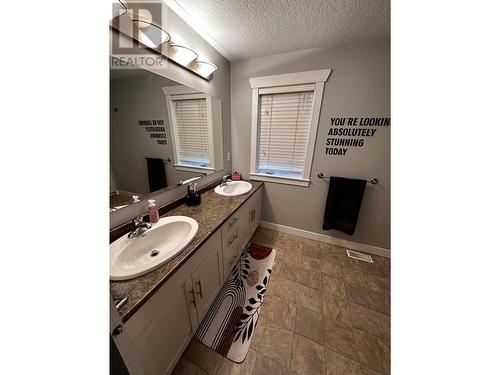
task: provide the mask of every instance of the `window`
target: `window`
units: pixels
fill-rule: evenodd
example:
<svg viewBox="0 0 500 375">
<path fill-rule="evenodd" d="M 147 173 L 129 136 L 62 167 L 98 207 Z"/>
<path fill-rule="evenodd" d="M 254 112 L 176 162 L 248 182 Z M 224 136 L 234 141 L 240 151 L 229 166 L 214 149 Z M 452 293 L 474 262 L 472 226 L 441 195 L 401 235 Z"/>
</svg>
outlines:
<svg viewBox="0 0 500 375">
<path fill-rule="evenodd" d="M 302 186 L 308 186 L 316 136 L 324 84 L 330 73 L 330 69 L 324 70 L 255 78 L 249 79 L 253 91 L 252 110 L 252 149 L 250 175 L 252 179 L 270 182 L 276 182 Z"/>
<path fill-rule="evenodd" d="M 294 176 L 302 179 L 304 170 L 311 118 L 314 91 L 298 91 L 289 93 L 263 94 L 259 95 L 259 118 L 256 171 L 258 173 Z"/>
<path fill-rule="evenodd" d="M 175 134 L 177 149 L 177 163 L 180 165 L 194 167 L 208 167 L 212 164 L 209 145 L 207 114 L 207 104 L 205 98 L 183 99 L 185 98 L 172 97 L 173 117 L 174 118 Z"/>
<path fill-rule="evenodd" d="M 205 173 L 215 170 L 214 152 L 213 117 L 212 98 L 205 94 L 184 86 L 171 86 L 169 87 L 164 87 L 163 91 L 166 97 L 167 105 L 174 157 L 174 167 L 178 170 Z"/>
</svg>

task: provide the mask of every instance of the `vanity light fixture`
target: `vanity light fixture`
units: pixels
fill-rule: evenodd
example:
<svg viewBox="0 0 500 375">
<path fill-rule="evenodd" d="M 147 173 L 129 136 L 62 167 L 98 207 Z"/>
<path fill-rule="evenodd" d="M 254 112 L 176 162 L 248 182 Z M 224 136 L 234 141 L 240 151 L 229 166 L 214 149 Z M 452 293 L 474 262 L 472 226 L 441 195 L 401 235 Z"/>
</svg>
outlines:
<svg viewBox="0 0 500 375">
<path fill-rule="evenodd" d="M 148 21 L 145 19 L 139 16 L 138 18 L 132 18 L 132 20 L 137 27 L 142 30 L 149 28 L 150 25 L 152 25 L 152 22 Z M 155 26 L 154 24 L 153 26 Z"/>
<path fill-rule="evenodd" d="M 187 67 L 191 63 L 198 58 L 198 54 L 191 48 L 172 43 L 169 43 L 167 49 L 167 56 L 168 58 L 185 67 Z"/>
<path fill-rule="evenodd" d="M 205 61 L 198 60 L 198 53 L 193 49 L 172 42 L 171 36 L 163 27 L 153 23 L 152 16 L 150 12 L 146 9 L 139 9 L 137 14 L 130 10 L 126 0 L 118 0 L 122 7 L 118 12 L 118 15 L 111 20 L 110 26 L 114 29 L 123 34 L 136 40 L 147 47 L 181 66 L 186 69 L 208 81 L 212 78 L 213 72 L 218 69 L 215 64 Z M 131 22 L 138 27 L 135 29 L 131 26 Z M 124 21 L 122 24 L 120 20 Z"/>
<path fill-rule="evenodd" d="M 206 79 L 210 79 L 214 71 L 218 69 L 216 65 L 209 62 L 197 60 L 190 66 L 192 66 L 194 71 Z"/>
<path fill-rule="evenodd" d="M 126 6 L 126 1 L 118 0 L 122 7 L 118 12 L 118 16 L 121 16 L 127 14 L 130 19 L 134 22 L 139 29 L 147 29 L 151 25 L 155 26 L 159 28 L 159 26 L 153 24 L 152 16 L 148 9 L 138 9 L 137 14 L 134 14 L 134 12 L 129 13 L 129 9 L 127 5 Z"/>
<path fill-rule="evenodd" d="M 151 22 L 148 22 L 142 19 L 131 19 L 137 25 L 140 30 L 139 32 L 143 32 L 155 45 L 157 47 L 165 43 L 170 42 L 171 38 L 170 34 L 161 27 Z M 152 38 L 143 31 L 149 28 L 150 25 L 157 29 L 151 29 L 153 34 L 154 38 Z M 156 38 L 156 34 L 159 29 L 160 37 L 158 41 L 159 42 L 155 42 Z"/>
<path fill-rule="evenodd" d="M 150 12 L 146 9 L 139 9 L 137 14 L 133 15 L 131 12 L 130 16 L 132 20 L 136 25 L 139 29 L 146 29 L 151 25 L 153 24 L 152 16 Z M 157 25 L 152 25 L 155 26 Z"/>
<path fill-rule="evenodd" d="M 160 46 L 161 44 L 170 42 L 171 38 L 170 34 L 160 26 L 154 23 L 153 22 L 152 15 L 150 11 L 146 9 L 138 9 L 136 13 L 132 12 L 129 13 L 129 8 L 120 0 L 119 0 L 124 10 L 124 13 L 122 10 L 121 15 L 127 15 L 132 22 L 136 25 L 139 30 L 136 30 L 140 33 L 143 33 L 143 35 L 138 35 L 139 41 L 143 42 L 143 38 L 150 43 L 144 43 L 150 47 L 151 47 L 150 42 L 156 47 Z M 151 25 L 154 28 L 150 28 Z"/>
<path fill-rule="evenodd" d="M 127 13 L 128 13 L 128 8 L 126 4 L 126 1 L 118 0 L 122 8 L 118 10 L 118 16 L 121 16 Z"/>
</svg>

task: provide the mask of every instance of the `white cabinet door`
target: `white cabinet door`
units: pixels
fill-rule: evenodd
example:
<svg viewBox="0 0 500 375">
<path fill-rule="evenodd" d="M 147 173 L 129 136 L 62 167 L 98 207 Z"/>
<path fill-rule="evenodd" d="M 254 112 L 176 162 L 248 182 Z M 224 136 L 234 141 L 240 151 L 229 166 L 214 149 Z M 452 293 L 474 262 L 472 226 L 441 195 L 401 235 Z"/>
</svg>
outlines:
<svg viewBox="0 0 500 375">
<path fill-rule="evenodd" d="M 210 255 L 203 261 L 192 275 L 192 279 L 196 301 L 196 306 L 200 323 L 203 318 L 211 303 L 215 297 L 219 290 L 221 283 L 220 275 L 223 271 L 218 269 L 221 263 L 220 259 L 222 255 L 221 248 L 216 247 L 211 250 Z"/>
<path fill-rule="evenodd" d="M 237 256 L 239 256 L 243 247 L 249 239 L 251 230 L 249 220 L 251 208 L 251 202 L 249 199 L 238 211 L 240 214 L 240 219 L 238 223 L 238 227 L 240 235 L 238 246 Z"/>
<path fill-rule="evenodd" d="M 193 329 L 190 318 L 189 303 L 185 291 L 191 288 L 184 284 L 175 290 L 165 305 L 135 341 L 133 345 L 143 369 L 145 375 L 161 375 L 170 373 L 173 369 L 178 359 L 189 342 L 191 338 Z M 189 277 L 188 284 L 191 280 Z"/>
<path fill-rule="evenodd" d="M 195 288 L 192 281 L 192 278 L 188 278 L 190 279 L 185 283 L 185 292 L 188 303 L 189 316 L 193 333 L 197 327 L 200 321 L 198 314 L 197 307 L 197 303 L 195 293 Z"/>
<path fill-rule="evenodd" d="M 248 200 L 248 213 L 247 218 L 248 216 L 249 236 L 251 237 L 257 228 L 260 222 L 261 218 L 262 196 L 262 190 L 260 189 Z"/>
<path fill-rule="evenodd" d="M 253 234 L 259 225 L 261 220 L 262 206 L 262 189 L 259 189 L 255 194 L 255 203 L 253 209 L 253 219 L 251 227 L 251 233 L 253 236 Z"/>
<path fill-rule="evenodd" d="M 116 372 L 127 372 L 131 375 L 143 375 L 144 373 L 133 348 L 132 343 L 126 332 L 123 328 L 123 323 L 117 309 L 111 296 L 110 297 L 110 336 L 116 351 L 112 351 L 111 358 L 110 357 L 112 370 L 116 367 L 120 369 Z M 122 360 L 126 370 L 120 364 Z M 118 356 L 118 354 L 121 358 L 121 361 Z M 112 355 L 116 353 L 116 356 Z"/>
</svg>

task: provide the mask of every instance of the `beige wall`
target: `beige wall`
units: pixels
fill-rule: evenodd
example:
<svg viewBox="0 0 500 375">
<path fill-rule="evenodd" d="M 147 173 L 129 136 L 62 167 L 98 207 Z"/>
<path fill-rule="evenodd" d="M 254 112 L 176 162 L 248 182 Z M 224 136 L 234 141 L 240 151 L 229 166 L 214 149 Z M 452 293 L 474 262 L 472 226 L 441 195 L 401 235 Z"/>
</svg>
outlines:
<svg viewBox="0 0 500 375">
<path fill-rule="evenodd" d="M 311 183 L 308 188 L 272 183 L 265 183 L 262 220 L 382 248 L 390 249 L 390 128 L 378 128 L 376 135 L 373 139 L 366 138 L 364 148 L 351 148 L 345 157 L 325 155 L 325 145 L 331 117 L 390 117 L 390 44 L 388 40 L 351 44 L 325 49 L 314 49 L 243 60 L 231 63 L 231 136 L 233 155 L 233 169 L 243 173 L 247 179 L 250 165 L 251 91 L 248 78 L 328 68 L 332 68 L 332 73 L 326 82 L 311 173 Z M 329 175 L 368 179 L 375 177 L 379 179 L 379 186 L 367 185 L 355 234 L 351 237 L 338 231 L 323 231 L 321 227 L 328 186 L 328 182 L 316 177 L 319 172 Z"/>
</svg>

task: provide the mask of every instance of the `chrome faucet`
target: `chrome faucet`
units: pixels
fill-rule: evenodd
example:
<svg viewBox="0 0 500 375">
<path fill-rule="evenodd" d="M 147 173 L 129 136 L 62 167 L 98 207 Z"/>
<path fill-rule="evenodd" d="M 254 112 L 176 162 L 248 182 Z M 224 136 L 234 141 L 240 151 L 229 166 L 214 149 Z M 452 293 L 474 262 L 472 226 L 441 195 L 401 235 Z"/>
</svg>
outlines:
<svg viewBox="0 0 500 375">
<path fill-rule="evenodd" d="M 226 186 L 227 184 L 227 182 L 231 182 L 233 181 L 229 178 L 230 176 L 231 175 L 226 175 L 222 177 L 224 178 L 223 179 L 219 186 L 222 187 Z"/>
<path fill-rule="evenodd" d="M 134 228 L 132 231 L 128 233 L 128 238 L 136 237 L 152 227 L 153 226 L 149 223 L 143 221 L 143 217 L 142 216 L 138 216 L 133 219 Z"/>
</svg>

